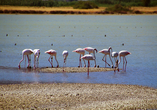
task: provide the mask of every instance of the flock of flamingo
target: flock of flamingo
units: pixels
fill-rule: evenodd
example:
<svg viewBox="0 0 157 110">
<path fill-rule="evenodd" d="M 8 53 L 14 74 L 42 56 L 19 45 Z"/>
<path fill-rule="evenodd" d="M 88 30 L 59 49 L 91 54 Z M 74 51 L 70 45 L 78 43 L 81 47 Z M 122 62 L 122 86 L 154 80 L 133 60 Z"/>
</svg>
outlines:
<svg viewBox="0 0 157 110">
<path fill-rule="evenodd" d="M 118 65 L 119 65 L 121 61 L 121 57 L 123 57 L 123 70 L 126 71 L 127 62 L 126 57 L 127 55 L 131 54 L 131 53 L 125 50 L 120 51 L 119 53 L 115 52 L 112 51 L 112 47 L 107 48 L 109 49 L 104 49 L 99 51 L 99 53 L 105 54 L 104 55 L 102 59 L 105 63 L 105 68 L 107 65 L 112 67 L 113 69 L 113 67 L 119 71 L 119 69 Z M 84 63 L 84 67 L 86 67 L 85 59 L 86 60 L 88 61 L 88 72 L 89 74 L 90 60 L 94 60 L 95 64 L 94 67 L 96 67 L 96 60 L 95 51 L 96 53 L 98 52 L 97 49 L 91 47 L 88 47 L 84 48 L 78 48 L 75 50 L 71 52 L 75 52 L 79 54 L 80 54 L 79 61 L 79 67 L 82 67 L 81 59 L 83 59 Z M 33 49 L 35 50 L 29 49 L 24 49 L 22 52 L 22 58 L 19 63 L 18 67 L 21 68 L 20 65 L 20 64 L 25 58 L 25 63 L 26 61 L 26 57 L 27 55 L 28 63 L 28 67 L 30 67 L 30 59 L 29 55 L 34 54 L 34 68 L 38 67 L 40 53 L 40 49 Z M 55 50 L 50 49 L 50 50 L 44 52 L 50 55 L 49 59 L 48 60 L 50 63 L 53 68 L 53 56 L 54 56 L 57 63 L 57 67 L 59 67 L 59 64 L 56 57 L 57 53 Z M 64 50 L 62 54 L 64 59 L 63 67 L 63 69 L 65 65 L 66 67 L 66 60 L 68 56 L 68 51 L 66 50 Z M 107 55 L 108 55 L 112 64 L 110 65 L 107 61 L 106 59 Z M 114 58 L 115 62 L 115 65 L 113 65 L 113 61 L 112 61 L 111 57 Z M 85 51 L 89 52 L 89 54 L 86 54 L 85 56 Z M 119 56 L 119 62 L 117 58 L 117 57 Z M 90 54 L 92 53 L 93 55 Z"/>
</svg>

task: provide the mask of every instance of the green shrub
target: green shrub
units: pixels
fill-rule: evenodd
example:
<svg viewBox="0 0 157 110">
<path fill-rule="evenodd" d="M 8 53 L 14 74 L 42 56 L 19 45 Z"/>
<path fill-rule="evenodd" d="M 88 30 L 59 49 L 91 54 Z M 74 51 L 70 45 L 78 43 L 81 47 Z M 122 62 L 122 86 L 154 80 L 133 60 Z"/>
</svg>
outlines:
<svg viewBox="0 0 157 110">
<path fill-rule="evenodd" d="M 80 1 L 76 3 L 73 7 L 75 9 L 89 9 L 98 8 L 98 6 L 92 2 L 86 1 Z"/>
<path fill-rule="evenodd" d="M 127 11 L 125 12 L 130 11 L 131 11 L 131 7 L 127 6 L 122 6 L 121 4 L 117 4 L 111 7 L 106 8 L 106 11 L 118 12 Z"/>
</svg>

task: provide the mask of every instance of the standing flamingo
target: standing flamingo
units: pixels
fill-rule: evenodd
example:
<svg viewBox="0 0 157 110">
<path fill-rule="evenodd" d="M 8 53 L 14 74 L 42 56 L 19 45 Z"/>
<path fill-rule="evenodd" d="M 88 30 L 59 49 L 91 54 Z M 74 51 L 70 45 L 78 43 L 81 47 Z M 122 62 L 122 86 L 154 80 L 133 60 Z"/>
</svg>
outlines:
<svg viewBox="0 0 157 110">
<path fill-rule="evenodd" d="M 132 54 L 126 50 L 123 50 L 119 52 L 119 60 L 118 65 L 119 65 L 121 61 L 121 57 L 123 57 L 123 70 L 126 71 L 127 61 L 125 56 L 130 55 L 128 54 Z M 125 65 L 125 70 L 124 68 Z"/>
<path fill-rule="evenodd" d="M 64 70 L 64 64 L 66 67 L 66 60 L 68 56 L 68 51 L 66 50 L 64 50 L 62 54 L 64 59 L 63 68 L 63 72 Z"/>
<path fill-rule="evenodd" d="M 84 57 L 85 51 L 85 50 L 81 48 L 78 48 L 75 50 L 71 52 L 75 52 L 79 54 L 80 54 L 79 61 L 79 67 L 82 67 L 81 59 L 81 55 L 83 55 Z M 86 67 L 86 64 L 84 59 L 83 58 L 84 63 L 84 67 Z"/>
<path fill-rule="evenodd" d="M 113 63 L 111 58 L 111 54 L 110 49 L 112 52 L 112 47 L 109 47 L 109 49 L 104 49 L 98 52 L 104 54 L 104 56 L 102 60 L 103 61 L 105 62 L 105 68 L 107 63 L 109 66 L 111 65 L 109 63 L 108 64 L 106 60 L 106 56 L 109 55 L 110 60 L 112 64 L 111 68 L 112 67 L 113 69 Z M 105 61 L 104 59 L 105 56 Z"/>
<path fill-rule="evenodd" d="M 96 67 L 96 61 L 95 50 L 97 54 L 97 49 L 95 48 L 90 47 L 86 47 L 86 48 L 83 49 L 86 50 L 88 52 L 90 53 L 88 54 L 93 53 L 93 55 L 95 63 L 94 67 Z"/>
<path fill-rule="evenodd" d="M 39 63 L 40 50 L 41 49 L 35 49 L 33 50 L 34 56 L 34 68 L 36 68 L 36 64 L 37 64 L 37 68 Z M 37 58 L 37 63 L 36 61 Z"/>
<path fill-rule="evenodd" d="M 83 59 L 88 60 L 88 69 L 87 73 L 88 71 L 88 77 L 89 75 L 89 70 L 90 64 L 90 60 L 95 60 L 95 59 L 92 55 L 88 54 L 85 55 L 80 58 Z"/>
<path fill-rule="evenodd" d="M 26 61 L 26 55 L 28 59 L 28 64 L 27 68 L 31 67 L 30 66 L 30 62 L 31 58 L 30 60 L 29 55 L 30 55 L 34 52 L 33 51 L 32 49 L 24 49 L 22 52 L 22 58 L 19 63 L 18 65 L 19 69 L 20 67 L 21 69 L 20 64 L 24 59 L 25 57 L 25 63 Z"/>
<path fill-rule="evenodd" d="M 50 56 L 48 60 L 50 63 L 53 68 L 53 56 L 54 56 L 57 63 L 57 67 L 59 67 L 59 64 L 56 57 L 57 53 L 55 50 L 49 49 L 51 50 L 46 51 L 45 53 L 49 54 Z M 50 60 L 51 57 L 51 62 Z"/>
</svg>

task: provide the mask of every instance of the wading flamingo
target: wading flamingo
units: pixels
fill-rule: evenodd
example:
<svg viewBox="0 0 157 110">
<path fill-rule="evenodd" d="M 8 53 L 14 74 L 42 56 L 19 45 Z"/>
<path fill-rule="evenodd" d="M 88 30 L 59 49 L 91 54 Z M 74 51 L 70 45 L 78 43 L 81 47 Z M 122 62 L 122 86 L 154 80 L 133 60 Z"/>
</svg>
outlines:
<svg viewBox="0 0 157 110">
<path fill-rule="evenodd" d="M 59 64 L 56 57 L 57 53 L 55 50 L 49 49 L 51 50 L 46 51 L 45 53 L 49 54 L 50 56 L 48 60 L 50 63 L 53 68 L 53 56 L 54 56 L 57 63 L 57 67 L 59 67 Z M 50 60 L 51 58 L 51 62 Z"/>
<path fill-rule="evenodd" d="M 85 50 L 81 48 L 78 48 L 75 50 L 71 52 L 75 52 L 79 54 L 80 54 L 79 61 L 79 66 L 77 67 L 82 67 L 81 59 L 81 55 L 84 56 L 85 52 Z M 83 58 L 84 63 L 84 67 L 86 67 L 86 64 L 84 59 Z"/>
<path fill-rule="evenodd" d="M 25 64 L 26 62 L 26 55 L 28 60 L 28 64 L 27 68 L 31 67 L 30 66 L 31 57 L 30 59 L 29 56 L 30 55 L 34 52 L 33 51 L 32 49 L 24 49 L 22 52 L 22 58 L 19 63 L 18 65 L 19 69 L 20 67 L 21 69 L 20 64 L 25 58 Z"/>
<path fill-rule="evenodd" d="M 96 67 L 96 61 L 95 50 L 97 54 L 97 49 L 95 48 L 90 47 L 86 47 L 86 48 L 83 49 L 86 50 L 88 52 L 90 53 L 88 54 L 93 53 L 93 55 L 95 63 L 94 67 Z"/>
<path fill-rule="evenodd" d="M 118 58 L 118 53 L 116 52 L 112 52 L 111 57 L 114 58 L 115 62 L 115 64 L 114 69 L 115 67 L 114 72 L 117 70 L 119 71 L 118 61 L 117 56 Z"/>
<path fill-rule="evenodd" d="M 118 53 L 116 52 L 112 52 L 111 57 L 114 58 L 115 62 L 116 62 L 118 55 Z"/>
<path fill-rule="evenodd" d="M 33 50 L 34 56 L 34 68 L 36 68 L 36 64 L 37 64 L 37 68 L 39 63 L 40 50 L 41 49 L 35 49 Z"/>
<path fill-rule="evenodd" d="M 111 66 L 113 69 L 113 63 L 111 58 L 111 54 L 110 49 L 112 52 L 112 47 L 107 48 L 109 49 L 104 49 L 99 51 L 99 53 L 105 54 L 104 55 L 104 56 L 102 60 L 103 61 L 105 62 L 105 68 L 107 63 L 109 66 L 111 65 L 109 63 L 108 64 L 106 60 L 106 56 L 109 55 L 110 60 L 112 64 Z M 105 56 L 105 61 L 104 59 Z"/>
<path fill-rule="evenodd" d="M 68 51 L 66 50 L 64 50 L 62 54 L 64 59 L 63 68 L 63 73 L 64 71 L 64 64 L 66 68 L 66 60 L 68 56 Z"/>
<path fill-rule="evenodd" d="M 123 50 L 119 52 L 119 62 L 118 62 L 118 66 L 120 63 L 121 62 L 121 57 L 123 57 L 123 69 L 126 72 L 127 60 L 126 60 L 126 57 L 127 55 L 132 54 L 126 50 Z M 125 67 L 124 66 L 125 66 Z M 125 68 L 125 69 L 124 68 Z"/>
<path fill-rule="evenodd" d="M 85 55 L 80 58 L 88 61 L 88 70 L 87 71 L 89 77 L 89 70 L 90 64 L 90 60 L 95 60 L 95 59 L 92 55 L 88 54 Z"/>
</svg>

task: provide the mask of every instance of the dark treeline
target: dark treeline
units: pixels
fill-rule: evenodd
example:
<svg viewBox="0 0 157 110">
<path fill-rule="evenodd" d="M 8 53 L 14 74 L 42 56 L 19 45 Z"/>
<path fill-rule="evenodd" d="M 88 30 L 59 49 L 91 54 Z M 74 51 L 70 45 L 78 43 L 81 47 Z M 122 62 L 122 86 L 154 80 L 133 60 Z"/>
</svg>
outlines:
<svg viewBox="0 0 157 110">
<path fill-rule="evenodd" d="M 0 0 L 0 5 L 5 5 L 20 6 L 38 6 L 53 7 L 68 6 L 73 6 L 79 2 L 80 1 L 74 0 Z M 94 3 L 98 6 L 107 6 L 111 5 L 120 4 L 124 6 L 157 6 L 157 0 L 87 0 Z"/>
</svg>

